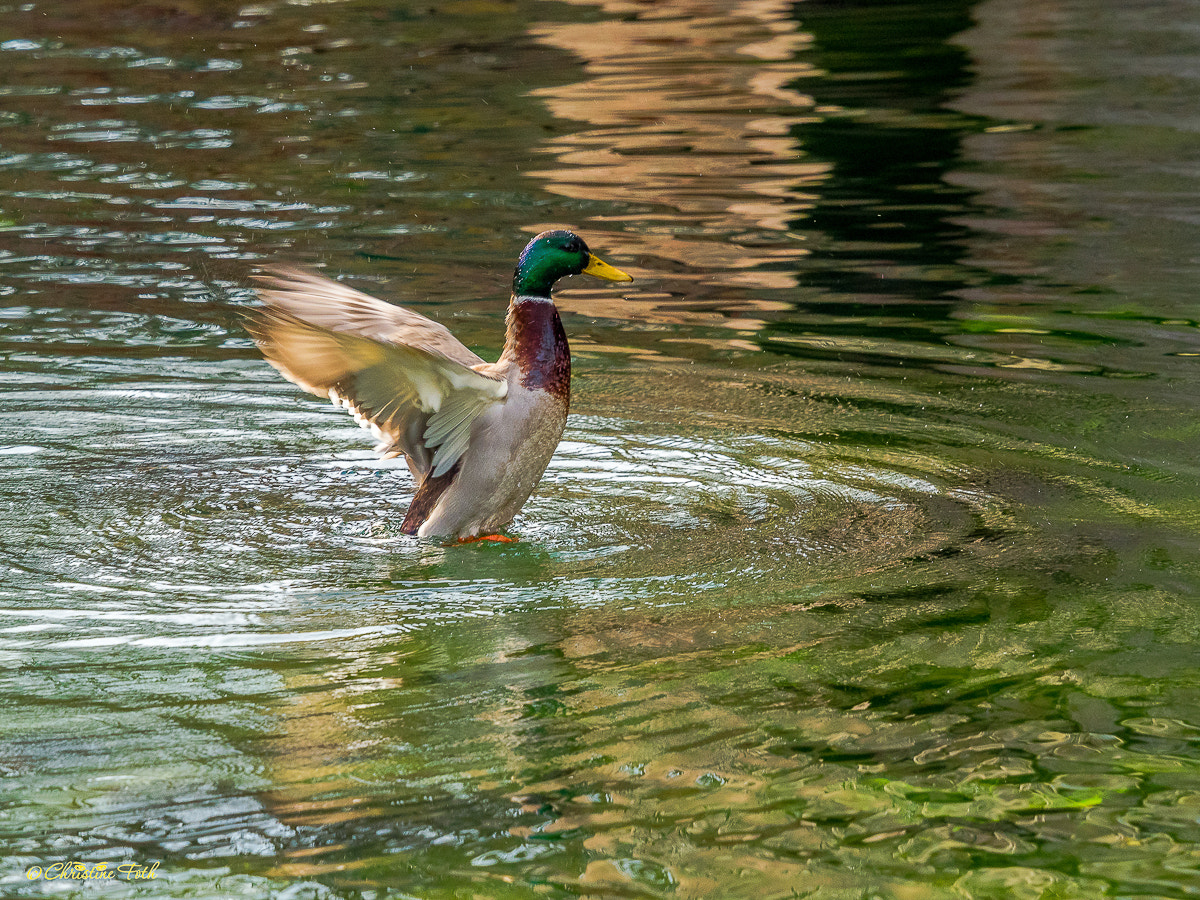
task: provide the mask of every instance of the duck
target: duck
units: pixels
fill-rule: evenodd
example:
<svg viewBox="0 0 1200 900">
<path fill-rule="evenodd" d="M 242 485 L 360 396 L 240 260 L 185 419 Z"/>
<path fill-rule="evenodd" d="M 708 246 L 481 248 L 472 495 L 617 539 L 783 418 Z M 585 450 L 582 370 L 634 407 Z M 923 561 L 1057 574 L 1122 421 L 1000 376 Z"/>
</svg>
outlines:
<svg viewBox="0 0 1200 900">
<path fill-rule="evenodd" d="M 569 230 L 549 230 L 530 239 L 517 260 L 507 312 L 504 347 L 497 362 L 487 362 L 458 341 L 445 326 L 411 310 L 364 294 L 340 282 L 298 268 L 268 267 L 259 275 L 261 304 L 244 324 L 267 362 L 298 387 L 345 408 L 380 440 L 375 449 L 387 459 L 403 455 L 417 487 L 399 530 L 419 538 L 447 538 L 457 542 L 517 540 L 499 532 L 513 520 L 538 485 L 560 441 L 570 406 L 571 358 L 568 341 L 551 291 L 561 278 L 581 273 L 611 282 L 631 282 L 633 277 L 595 256 L 581 237 Z"/>
</svg>

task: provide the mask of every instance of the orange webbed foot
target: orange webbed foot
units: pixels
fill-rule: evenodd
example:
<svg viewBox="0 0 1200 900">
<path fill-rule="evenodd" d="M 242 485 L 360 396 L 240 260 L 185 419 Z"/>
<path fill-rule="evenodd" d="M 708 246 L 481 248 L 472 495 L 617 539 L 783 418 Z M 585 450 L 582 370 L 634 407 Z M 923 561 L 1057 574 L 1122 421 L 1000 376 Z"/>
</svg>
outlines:
<svg viewBox="0 0 1200 900">
<path fill-rule="evenodd" d="M 513 537 L 497 534 L 481 535 L 459 539 L 458 543 L 463 544 L 486 541 L 502 543 L 517 543 L 518 539 Z"/>
</svg>

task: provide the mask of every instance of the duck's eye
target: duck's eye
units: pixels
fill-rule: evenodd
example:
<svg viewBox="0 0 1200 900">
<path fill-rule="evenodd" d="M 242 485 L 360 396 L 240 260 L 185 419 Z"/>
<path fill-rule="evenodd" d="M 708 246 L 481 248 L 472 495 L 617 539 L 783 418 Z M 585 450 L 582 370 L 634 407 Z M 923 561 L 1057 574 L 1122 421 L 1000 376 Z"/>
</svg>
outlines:
<svg viewBox="0 0 1200 900">
<path fill-rule="evenodd" d="M 568 252 L 573 253 L 578 253 L 583 249 L 581 240 L 577 237 L 573 235 L 567 242 L 564 249 Z"/>
</svg>

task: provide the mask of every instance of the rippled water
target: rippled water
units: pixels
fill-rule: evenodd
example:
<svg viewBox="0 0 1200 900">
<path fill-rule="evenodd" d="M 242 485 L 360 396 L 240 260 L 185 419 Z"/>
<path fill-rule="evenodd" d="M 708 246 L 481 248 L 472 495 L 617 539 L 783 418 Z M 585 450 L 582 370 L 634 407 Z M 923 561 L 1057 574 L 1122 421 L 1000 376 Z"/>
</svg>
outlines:
<svg viewBox="0 0 1200 900">
<path fill-rule="evenodd" d="M 1200 468 L 1197 464 L 1200 66 L 1196 2 L 932 2 L 909 4 L 584 0 L 427 4 L 59 1 L 0 5 L 0 847 L 4 896 L 284 897 L 1183 898 L 1200 894 Z M 442 546 L 398 533 L 411 482 L 344 413 L 301 394 L 262 362 L 240 326 L 255 265 L 280 258 L 319 268 L 442 320 L 485 356 L 498 354 L 510 270 L 529 233 L 565 225 L 638 280 L 631 286 L 568 284 L 559 299 L 576 359 L 572 418 L 542 487 L 514 524 L 515 546 Z M 45 876 L 57 864 L 154 866 L 153 877 L 95 885 Z"/>
</svg>

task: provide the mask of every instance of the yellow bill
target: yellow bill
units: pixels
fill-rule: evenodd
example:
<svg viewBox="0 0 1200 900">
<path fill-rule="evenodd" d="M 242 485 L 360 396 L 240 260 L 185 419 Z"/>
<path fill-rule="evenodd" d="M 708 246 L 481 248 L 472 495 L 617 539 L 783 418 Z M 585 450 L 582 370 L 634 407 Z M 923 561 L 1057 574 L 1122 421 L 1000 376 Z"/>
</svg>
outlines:
<svg viewBox="0 0 1200 900">
<path fill-rule="evenodd" d="M 589 254 L 588 263 L 582 272 L 608 281 L 617 282 L 628 282 L 633 281 L 632 276 L 606 263 L 593 254 Z"/>
</svg>

